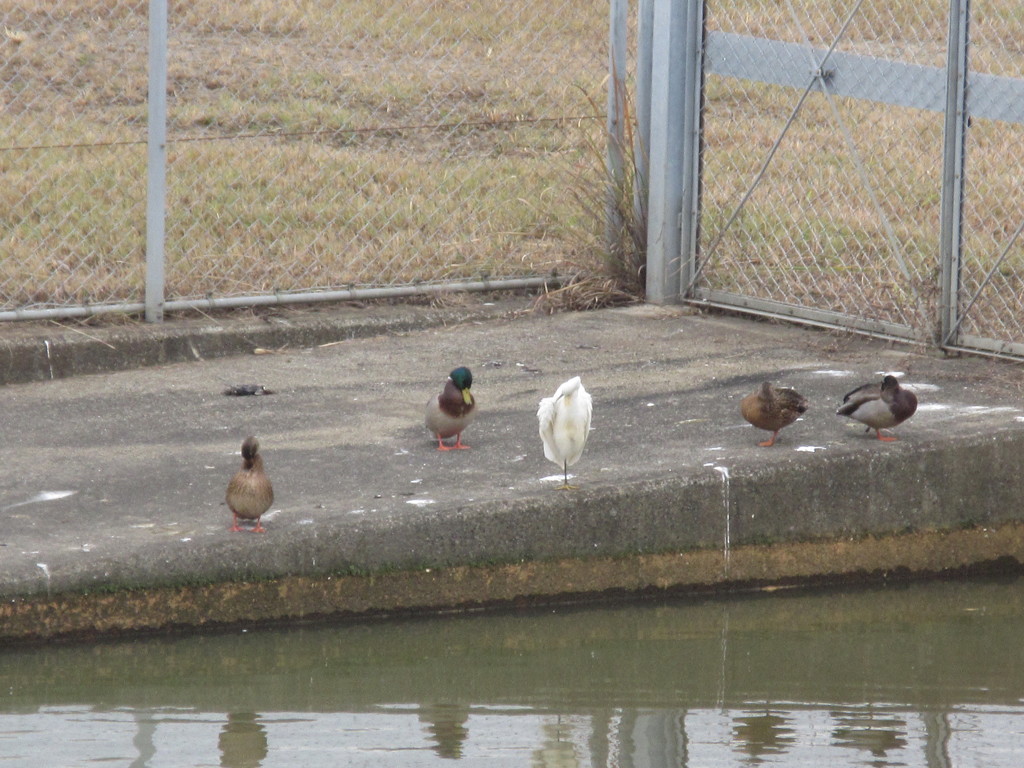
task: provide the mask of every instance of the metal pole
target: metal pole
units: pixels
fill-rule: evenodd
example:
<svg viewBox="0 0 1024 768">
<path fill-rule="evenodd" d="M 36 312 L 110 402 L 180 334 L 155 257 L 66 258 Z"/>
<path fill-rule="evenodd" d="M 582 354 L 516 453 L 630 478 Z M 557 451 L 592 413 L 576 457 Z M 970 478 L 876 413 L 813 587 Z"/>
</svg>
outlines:
<svg viewBox="0 0 1024 768">
<path fill-rule="evenodd" d="M 148 147 L 147 166 L 146 249 L 145 318 L 150 323 L 163 321 L 164 305 L 164 264 L 166 193 L 166 132 L 167 100 L 166 96 L 168 24 L 167 0 L 150 0 L 149 9 Z"/>
<path fill-rule="evenodd" d="M 682 190 L 683 58 L 680 54 L 685 22 L 684 3 L 667 0 L 654 0 L 653 19 L 650 121 L 650 164 L 646 293 L 648 301 L 657 303 L 676 300 L 679 295 L 679 266 Z"/>
<path fill-rule="evenodd" d="M 625 125 L 626 112 L 625 99 L 627 17 L 629 0 L 611 0 L 609 20 L 609 69 L 607 99 L 606 173 L 605 240 L 608 253 L 614 259 L 619 258 L 622 245 L 622 232 L 624 227 L 623 212 L 620 203 L 623 199 L 625 183 L 624 162 Z"/>
<path fill-rule="evenodd" d="M 949 15 L 946 96 L 940 227 L 940 305 L 938 322 L 939 346 L 954 344 L 961 322 L 959 302 L 962 256 L 963 193 L 965 161 L 965 139 L 967 127 L 966 86 L 968 60 L 970 0 L 949 0 Z"/>
<path fill-rule="evenodd" d="M 696 269 L 700 196 L 702 131 L 703 80 L 704 0 L 694 0 L 688 4 L 685 30 L 683 86 L 683 94 L 682 179 L 680 261 L 680 285 L 687 288 L 680 290 L 680 298 L 691 290 Z"/>
<path fill-rule="evenodd" d="M 637 9 L 638 19 L 634 111 L 636 124 L 633 138 L 634 186 L 634 215 L 637 222 L 647 222 L 650 143 L 651 97 L 653 18 L 654 0 L 639 0 Z"/>
</svg>

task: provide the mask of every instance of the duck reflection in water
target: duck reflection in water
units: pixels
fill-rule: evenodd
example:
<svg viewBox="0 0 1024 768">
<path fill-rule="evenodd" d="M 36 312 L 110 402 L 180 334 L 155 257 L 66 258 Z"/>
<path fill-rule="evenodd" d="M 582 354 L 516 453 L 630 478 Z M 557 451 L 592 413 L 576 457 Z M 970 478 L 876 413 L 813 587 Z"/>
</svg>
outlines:
<svg viewBox="0 0 1024 768">
<path fill-rule="evenodd" d="M 463 745 L 468 735 L 466 724 L 469 714 L 468 707 L 456 704 L 434 704 L 421 707 L 418 716 L 420 722 L 427 724 L 427 730 L 436 742 L 435 751 L 439 757 L 447 759 L 458 759 L 462 757 L 463 751 Z"/>
<path fill-rule="evenodd" d="M 734 728 L 734 738 L 738 749 L 750 755 L 753 762 L 760 762 L 761 755 L 773 755 L 782 754 L 795 743 L 794 729 L 788 725 L 789 719 L 775 712 L 767 711 L 762 713 L 752 713 L 746 716 L 737 718 L 737 723 Z"/>
<path fill-rule="evenodd" d="M 259 768 L 269 752 L 266 732 L 256 713 L 229 713 L 219 737 L 218 744 L 221 757 L 220 764 L 223 768 Z"/>
<path fill-rule="evenodd" d="M 833 732 L 833 743 L 840 746 L 868 751 L 876 760 L 870 764 L 877 765 L 887 765 L 885 759 L 887 752 L 906 748 L 908 728 L 906 721 L 887 713 L 841 711 L 832 713 L 838 725 Z"/>
</svg>

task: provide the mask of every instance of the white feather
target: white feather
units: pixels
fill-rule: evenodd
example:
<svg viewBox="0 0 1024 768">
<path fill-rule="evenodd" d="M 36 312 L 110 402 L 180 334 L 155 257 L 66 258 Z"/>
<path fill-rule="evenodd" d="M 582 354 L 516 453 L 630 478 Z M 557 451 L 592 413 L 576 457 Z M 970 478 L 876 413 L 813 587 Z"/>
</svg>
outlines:
<svg viewBox="0 0 1024 768">
<path fill-rule="evenodd" d="M 538 408 L 539 432 L 543 443 L 545 457 L 564 469 L 578 461 L 584 449 L 590 429 L 592 410 L 592 398 L 583 387 L 580 377 L 576 376 L 560 385 L 553 396 L 541 400 Z"/>
</svg>

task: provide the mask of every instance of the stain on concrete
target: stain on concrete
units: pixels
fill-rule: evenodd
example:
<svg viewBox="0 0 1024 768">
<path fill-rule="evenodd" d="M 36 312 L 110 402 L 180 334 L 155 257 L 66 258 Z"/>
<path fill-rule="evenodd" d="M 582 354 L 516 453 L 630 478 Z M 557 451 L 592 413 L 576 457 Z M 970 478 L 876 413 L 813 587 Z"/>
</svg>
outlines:
<svg viewBox="0 0 1024 768">
<path fill-rule="evenodd" d="M 360 576 L 288 577 L 268 580 L 13 599 L 0 605 L 0 638 L 7 641 L 41 641 L 59 638 L 83 638 L 141 632 L 192 631 L 244 624 L 284 624 L 314 619 L 375 617 L 385 615 L 493 608 L 538 603 L 575 603 L 607 596 L 677 591 L 717 592 L 893 580 L 984 571 L 1019 572 L 1024 562 L 1024 524 L 1014 523 L 995 528 L 911 533 L 893 536 L 733 547 L 727 560 L 721 549 L 610 558 L 578 559 L 496 566 L 433 568 Z"/>
</svg>

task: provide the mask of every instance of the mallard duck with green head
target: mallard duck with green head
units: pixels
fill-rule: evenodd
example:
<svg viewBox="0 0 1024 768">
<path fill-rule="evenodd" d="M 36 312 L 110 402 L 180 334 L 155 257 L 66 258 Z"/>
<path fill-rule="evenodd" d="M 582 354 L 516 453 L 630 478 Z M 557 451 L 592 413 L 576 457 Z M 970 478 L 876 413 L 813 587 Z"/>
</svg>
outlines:
<svg viewBox="0 0 1024 768">
<path fill-rule="evenodd" d="M 773 433 L 769 440 L 757 443 L 762 447 L 773 446 L 780 431 L 795 422 L 808 408 L 808 401 L 792 388 L 775 387 L 765 380 L 758 390 L 741 399 L 740 408 L 743 418 L 757 428 Z"/>
<path fill-rule="evenodd" d="M 471 371 L 467 367 L 461 366 L 451 371 L 441 392 L 430 399 L 426 405 L 425 425 L 438 441 L 438 450 L 469 449 L 461 441 L 461 434 L 475 417 L 475 400 L 470 390 L 473 380 Z M 454 445 L 445 445 L 444 440 L 454 436 L 456 439 Z"/>
<path fill-rule="evenodd" d="M 266 532 L 260 523 L 260 519 L 273 502 L 274 494 L 271 482 L 265 470 L 263 460 L 259 450 L 259 442 L 256 437 L 248 436 L 241 445 L 242 465 L 229 482 L 226 493 L 226 502 L 233 515 L 233 524 L 230 530 L 236 532 L 246 530 L 254 532 Z M 244 528 L 238 525 L 240 520 L 255 521 L 255 526 L 251 528 Z"/>
<path fill-rule="evenodd" d="M 881 429 L 891 429 L 907 420 L 916 412 L 918 401 L 915 393 L 900 386 L 895 376 L 885 375 L 880 383 L 870 383 L 862 385 L 843 396 L 843 403 L 836 413 L 859 421 L 867 426 L 868 430 L 874 429 L 879 440 L 887 442 L 896 441 L 896 437 L 882 434 Z"/>
</svg>

